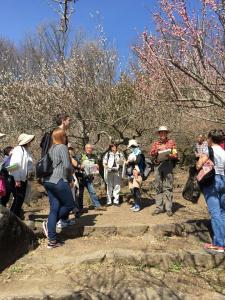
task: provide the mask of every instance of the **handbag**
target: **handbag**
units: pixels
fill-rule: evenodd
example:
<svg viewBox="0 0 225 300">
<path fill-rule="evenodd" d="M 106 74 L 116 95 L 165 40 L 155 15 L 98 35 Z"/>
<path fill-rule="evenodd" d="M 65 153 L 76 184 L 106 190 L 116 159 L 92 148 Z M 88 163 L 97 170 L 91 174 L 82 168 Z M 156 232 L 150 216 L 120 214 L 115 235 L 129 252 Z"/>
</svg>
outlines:
<svg viewBox="0 0 225 300">
<path fill-rule="evenodd" d="M 195 166 L 191 166 L 189 170 L 189 176 L 187 181 L 182 192 L 182 195 L 184 199 L 191 202 L 195 204 L 197 203 L 199 199 L 201 194 L 201 190 L 198 183 L 196 178 L 197 174 L 197 171 Z"/>
<path fill-rule="evenodd" d="M 212 147 L 209 147 L 209 158 L 202 167 L 198 173 L 196 177 L 197 181 L 201 187 L 202 186 L 205 185 L 209 185 L 213 183 L 215 176 L 214 159 L 214 155 Z"/>
<path fill-rule="evenodd" d="M 6 187 L 5 180 L 3 176 L 0 176 L 0 197 L 2 197 L 6 196 Z"/>
</svg>

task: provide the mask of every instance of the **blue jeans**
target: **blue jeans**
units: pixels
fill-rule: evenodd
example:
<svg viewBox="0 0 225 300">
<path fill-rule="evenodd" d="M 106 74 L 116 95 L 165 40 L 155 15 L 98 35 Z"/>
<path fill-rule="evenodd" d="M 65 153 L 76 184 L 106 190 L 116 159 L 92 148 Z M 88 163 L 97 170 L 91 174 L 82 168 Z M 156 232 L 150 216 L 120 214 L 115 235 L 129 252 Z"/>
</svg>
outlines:
<svg viewBox="0 0 225 300">
<path fill-rule="evenodd" d="M 225 245 L 225 176 L 219 175 L 215 175 L 215 179 L 214 183 L 209 186 L 206 186 L 202 188 L 203 193 L 208 207 L 209 212 L 211 216 L 211 222 L 214 236 L 213 239 L 213 244 L 217 246 L 224 247 Z"/>
<path fill-rule="evenodd" d="M 63 181 L 63 179 L 62 179 L 56 184 L 48 182 L 44 182 L 44 186 L 48 194 L 50 206 L 50 210 L 48 218 L 48 236 L 49 240 L 56 240 L 56 225 L 58 220 L 61 219 L 67 219 L 69 215 L 70 211 L 72 211 L 75 207 L 75 205 L 71 189 L 68 183 Z"/>
<path fill-rule="evenodd" d="M 82 178 L 79 185 L 79 200 L 78 198 L 79 205 L 79 209 L 82 210 L 83 208 L 83 200 L 84 188 L 86 187 L 90 196 L 91 201 L 92 203 L 96 208 L 100 206 L 100 203 L 95 191 L 92 181 L 90 178 L 86 177 L 87 178 Z"/>
</svg>

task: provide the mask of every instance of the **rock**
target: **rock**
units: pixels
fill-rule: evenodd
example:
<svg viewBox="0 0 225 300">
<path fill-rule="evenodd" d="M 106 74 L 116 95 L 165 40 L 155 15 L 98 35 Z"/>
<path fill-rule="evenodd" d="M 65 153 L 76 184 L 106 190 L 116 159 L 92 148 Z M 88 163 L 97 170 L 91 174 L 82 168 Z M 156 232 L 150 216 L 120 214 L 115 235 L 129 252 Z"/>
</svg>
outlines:
<svg viewBox="0 0 225 300">
<path fill-rule="evenodd" d="M 26 220 L 28 221 L 24 221 L 24 222 L 32 231 L 36 230 L 35 222 L 30 220 Z"/>
<path fill-rule="evenodd" d="M 37 241 L 34 234 L 32 230 L 12 213 L 6 208 L 0 205 L 0 271 L 7 267 L 30 250 L 34 249 L 37 245 Z"/>
</svg>

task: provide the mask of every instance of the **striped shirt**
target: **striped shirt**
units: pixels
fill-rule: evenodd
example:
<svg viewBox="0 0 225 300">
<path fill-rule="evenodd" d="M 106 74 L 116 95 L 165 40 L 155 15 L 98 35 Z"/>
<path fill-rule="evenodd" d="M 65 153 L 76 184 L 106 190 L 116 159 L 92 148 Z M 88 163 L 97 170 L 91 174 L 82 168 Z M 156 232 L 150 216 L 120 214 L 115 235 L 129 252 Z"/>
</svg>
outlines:
<svg viewBox="0 0 225 300">
<path fill-rule="evenodd" d="M 56 184 L 62 179 L 66 182 L 68 181 L 70 182 L 71 181 L 72 167 L 71 162 L 69 156 L 68 148 L 67 146 L 63 144 L 59 144 L 59 145 L 52 145 L 49 151 L 49 154 L 53 162 L 53 166 L 54 170 L 50 177 L 46 177 L 44 181 Z"/>
</svg>

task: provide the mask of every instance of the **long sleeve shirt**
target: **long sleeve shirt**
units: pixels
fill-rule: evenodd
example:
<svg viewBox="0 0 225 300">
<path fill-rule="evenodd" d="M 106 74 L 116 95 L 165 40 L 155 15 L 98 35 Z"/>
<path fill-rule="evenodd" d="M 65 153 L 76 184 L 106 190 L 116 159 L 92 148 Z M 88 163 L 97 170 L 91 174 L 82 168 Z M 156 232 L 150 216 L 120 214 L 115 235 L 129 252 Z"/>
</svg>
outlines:
<svg viewBox="0 0 225 300">
<path fill-rule="evenodd" d="M 66 182 L 68 181 L 71 182 L 72 178 L 72 168 L 71 161 L 69 155 L 68 148 L 67 146 L 63 144 L 58 144 L 60 145 L 54 145 L 50 148 L 49 153 L 50 156 L 53 162 L 53 172 L 50 176 L 45 178 L 44 182 L 50 182 L 56 184 L 62 179 Z"/>
<path fill-rule="evenodd" d="M 13 164 L 17 165 L 17 169 L 14 171 L 10 172 L 10 173 L 14 178 L 15 181 L 24 181 L 24 183 L 27 179 L 27 176 L 29 172 L 33 171 L 33 163 L 32 158 L 30 153 L 26 148 L 21 146 L 14 147 L 10 161 L 10 166 L 15 165 Z"/>
<path fill-rule="evenodd" d="M 164 141 L 159 140 L 153 143 L 150 150 L 150 156 L 154 158 L 157 158 L 159 150 L 160 151 L 171 149 L 171 153 L 170 157 L 171 159 L 175 159 L 177 158 L 177 154 L 176 143 L 175 141 L 171 139 L 166 139 L 168 140 Z"/>
</svg>

